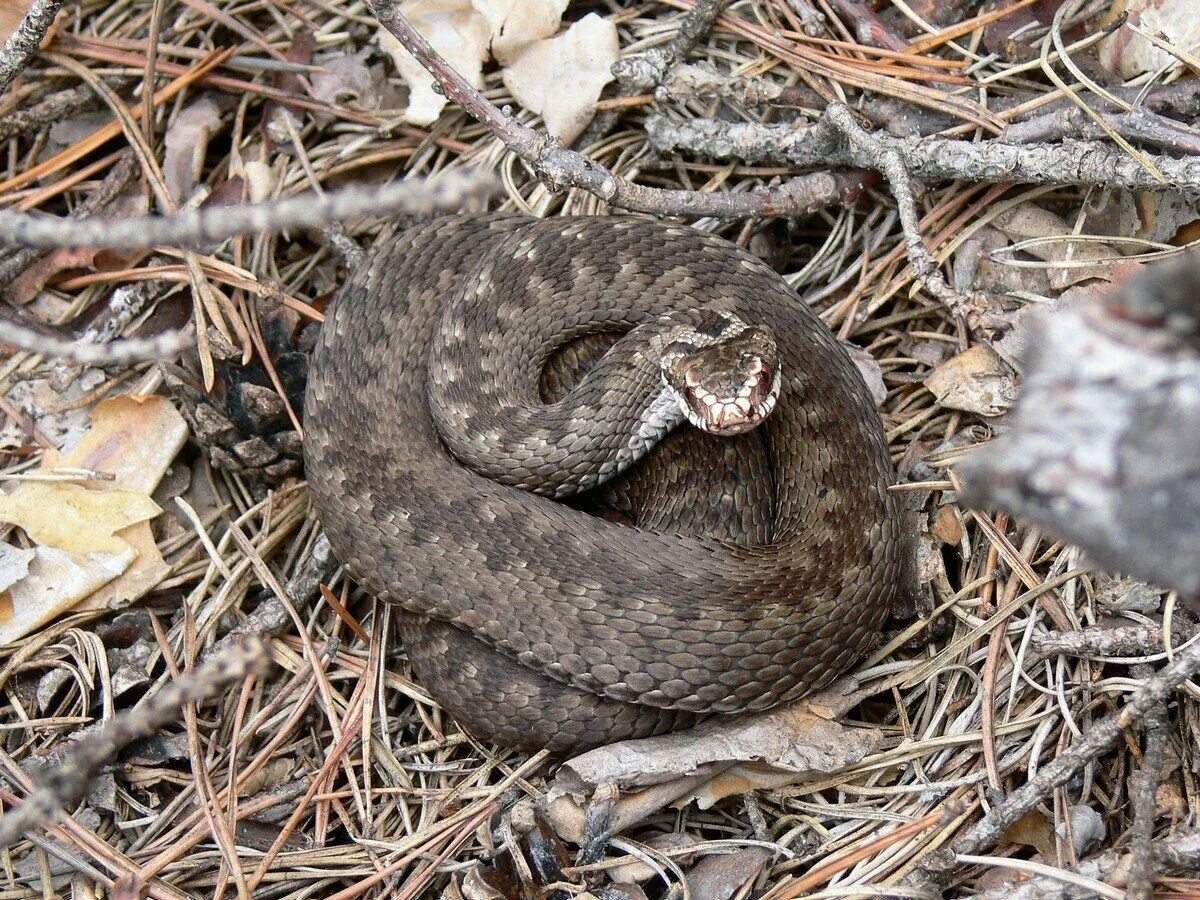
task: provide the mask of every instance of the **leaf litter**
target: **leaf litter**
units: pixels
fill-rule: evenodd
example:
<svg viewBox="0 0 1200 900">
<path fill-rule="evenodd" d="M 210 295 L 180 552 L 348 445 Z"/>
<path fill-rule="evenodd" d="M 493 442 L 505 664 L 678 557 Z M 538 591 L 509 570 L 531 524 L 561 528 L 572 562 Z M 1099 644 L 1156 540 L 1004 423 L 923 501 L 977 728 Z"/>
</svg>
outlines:
<svg viewBox="0 0 1200 900">
<path fill-rule="evenodd" d="M 996 330 L 973 333 L 915 286 L 889 197 L 876 193 L 779 227 L 755 221 L 693 220 L 771 259 L 856 354 L 875 392 L 904 488 L 921 508 L 924 596 L 856 673 L 858 703 L 825 719 L 800 704 L 762 732 L 713 730 L 639 748 L 610 748 L 569 800 L 574 823 L 597 804 L 589 785 L 657 770 L 656 784 L 629 783 L 614 805 L 657 791 L 589 862 L 545 823 L 550 788 L 575 767 L 493 748 L 460 731 L 414 683 L 390 632 L 394 617 L 333 571 L 321 592 L 294 596 L 296 617 L 272 642 L 276 666 L 253 685 L 201 704 L 155 747 L 136 747 L 114 767 L 112 798 L 85 800 L 74 818 L 91 831 L 55 830 L 54 886 L 94 892 L 121 882 L 160 896 L 229 896 L 260 883 L 276 896 L 528 896 L 555 882 L 604 894 L 615 871 L 628 896 L 679 896 L 785 896 L 815 870 L 837 894 L 885 892 L 1001 794 L 989 785 L 984 753 L 994 754 L 1004 789 L 1016 787 L 1131 691 L 1130 665 L 1147 654 L 1103 660 L 1029 653 L 1031 637 L 1105 621 L 1158 622 L 1174 608 L 1167 591 L 1086 571 L 1079 551 L 1018 522 L 961 508 L 953 468 L 1002 427 L 1019 377 L 1020 348 L 1006 342 L 1028 310 L 1093 297 L 1099 285 L 1186 242 L 1198 224 L 1194 208 L 1169 194 L 1101 197 L 1080 189 L 1003 186 L 986 195 L 965 185 L 932 185 L 919 200 L 923 234 L 961 289 L 993 290 L 1009 301 Z M 168 401 L 118 398 L 134 427 L 103 440 L 110 393 L 157 381 L 152 370 L 86 372 L 61 395 L 52 389 L 41 360 L 16 353 L 3 368 L 5 475 L 85 467 L 117 478 L 67 481 L 39 513 L 47 520 L 69 492 L 131 491 L 167 512 L 124 528 L 88 523 L 104 537 L 124 541 L 136 554 L 122 574 L 10 530 L 0 550 L 0 582 L 41 591 L 1 624 L 7 776 L 19 783 L 16 767 L 129 705 L 130 684 L 163 684 L 273 596 L 263 576 L 297 578 L 313 555 L 315 532 L 301 482 L 287 478 L 267 492 L 245 475 L 212 467 L 166 412 Z M 149 117 L 160 165 L 173 155 L 175 195 L 228 191 L 257 200 L 355 181 L 429 175 L 472 164 L 501 169 L 506 186 L 497 208 L 544 216 L 604 213 L 603 203 L 581 192 L 551 193 L 505 156 L 493 138 L 430 90 L 431 77 L 403 63 L 361 8 L 233 4 L 168 6 L 158 40 L 159 89 L 215 47 L 240 44 L 213 84 L 220 122 L 187 133 L 199 89 L 156 105 Z M 574 90 L 590 47 L 562 39 L 590 15 L 612 28 L 626 56 L 664 44 L 687 16 L 686 3 L 564 7 L 559 3 L 468 4 L 417 0 L 402 7 L 497 104 L 569 136 L 593 121 L 594 96 L 613 98 L 601 60 L 590 71 L 598 87 Z M 134 260 L 123 274 L 62 253 L 25 293 L 34 316 L 80 326 L 130 278 L 147 277 L 147 304 L 121 325 L 143 329 L 237 321 L 232 350 L 267 323 L 275 289 L 322 309 L 345 272 L 319 235 L 239 238 L 196 258 L 216 311 Z M 961 4 L 874 4 L 846 17 L 840 4 L 785 4 L 736 2 L 691 55 L 719 72 L 765 78 L 780 92 L 811 83 L 829 92 L 844 88 L 813 69 L 803 34 L 824 36 L 819 51 L 856 70 L 899 68 L 917 85 L 929 74 L 916 54 L 884 63 L 868 35 L 904 46 L 968 17 Z M 1128 854 L 1128 776 L 1139 760 L 1130 745 L 1094 761 L 1037 810 L 1036 837 L 1015 830 L 996 853 L 1067 870 L 1085 853 Z M 1061 5 L 1050 1 L 939 42 L 926 55 L 986 81 L 993 112 L 1028 102 L 1048 86 L 1031 67 Z M 739 192 L 773 184 L 787 168 L 650 154 L 643 129 L 648 97 L 624 97 L 618 127 L 585 149 L 617 172 L 657 187 Z M 145 9 L 121 0 L 79 6 L 52 47 L 102 75 L 131 109 L 140 97 L 147 37 Z M 1178 759 L 1159 789 L 1159 826 L 1195 821 L 1195 697 L 1181 694 L 1171 728 Z M 114 117 L 93 106 L 12 137 L 18 170 L 75 146 Z M 34 208 L 63 215 L 93 194 L 106 169 L 80 174 L 96 157 L 81 157 L 46 172 Z M 27 840 L 10 849 L 12 890 L 25 890 L 44 873 L 42 850 Z M 24 105 L 83 82 L 61 69 L 38 85 L 37 67 L 11 89 Z M 1014 889 L 1029 875 L 971 866 L 954 890 Z M 266 103 L 291 103 L 299 137 L 264 130 Z M 731 121 L 796 120 L 792 115 L 709 99 Z M 395 224 L 350 221 L 347 231 L 366 245 Z M 512 72 L 530 52 L 535 76 L 519 98 Z M 73 445 L 93 434 L 91 462 L 47 449 Z M 135 627 L 114 621 L 133 598 L 147 618 Z M 991 725 L 980 714 L 984 680 L 996 685 Z M 280 351 L 266 340 L 255 365 L 281 363 Z M 797 756 L 825 751 L 824 767 L 797 765 Z M 236 846 L 213 837 L 223 821 L 235 829 Z M 1188 64 L 1176 60 L 1166 77 L 1187 82 Z M 987 652 L 990 634 L 1000 635 L 999 662 Z M 155 174 L 138 169 L 138 197 Z M 1155 53 L 1138 71 L 1175 59 Z M 671 107 L 695 115 L 700 100 Z M 126 148 L 111 136 L 102 153 Z"/>
</svg>

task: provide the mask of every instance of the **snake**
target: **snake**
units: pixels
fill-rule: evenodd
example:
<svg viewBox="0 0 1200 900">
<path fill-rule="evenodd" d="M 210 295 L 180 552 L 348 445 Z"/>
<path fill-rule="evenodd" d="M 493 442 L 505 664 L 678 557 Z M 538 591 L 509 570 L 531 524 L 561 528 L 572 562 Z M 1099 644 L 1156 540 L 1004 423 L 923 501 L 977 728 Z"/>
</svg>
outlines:
<svg viewBox="0 0 1200 900">
<path fill-rule="evenodd" d="M 775 270 L 726 239 L 691 227 L 634 216 L 533 217 L 495 213 L 435 217 L 378 242 L 333 298 L 313 353 L 304 407 L 304 463 L 314 509 L 339 561 L 366 593 L 395 606 L 402 641 L 415 677 L 446 712 L 471 732 L 502 745 L 564 753 L 684 728 L 704 719 L 761 712 L 827 685 L 877 644 L 889 611 L 911 578 L 912 554 L 880 414 L 859 371 L 836 336 Z"/>
</svg>

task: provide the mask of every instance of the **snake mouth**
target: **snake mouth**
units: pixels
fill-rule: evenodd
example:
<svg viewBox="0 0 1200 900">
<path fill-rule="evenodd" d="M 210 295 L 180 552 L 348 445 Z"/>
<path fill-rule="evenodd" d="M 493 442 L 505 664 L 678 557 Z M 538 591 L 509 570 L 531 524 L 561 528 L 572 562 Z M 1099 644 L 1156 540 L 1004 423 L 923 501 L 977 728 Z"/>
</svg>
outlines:
<svg viewBox="0 0 1200 900">
<path fill-rule="evenodd" d="M 757 427 L 771 412 L 777 403 L 781 382 L 780 371 L 764 366 L 739 389 L 735 396 L 718 396 L 698 385 L 689 384 L 679 395 L 681 410 L 692 425 L 708 433 L 720 436 L 733 436 L 746 433 Z"/>
</svg>

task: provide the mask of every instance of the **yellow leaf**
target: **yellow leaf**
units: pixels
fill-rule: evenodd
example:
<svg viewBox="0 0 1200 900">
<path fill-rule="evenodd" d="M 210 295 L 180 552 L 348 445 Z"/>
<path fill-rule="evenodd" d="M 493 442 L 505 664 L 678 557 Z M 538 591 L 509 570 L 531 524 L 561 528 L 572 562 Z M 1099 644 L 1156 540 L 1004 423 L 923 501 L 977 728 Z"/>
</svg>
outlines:
<svg viewBox="0 0 1200 900">
<path fill-rule="evenodd" d="M 119 530 L 157 516 L 162 511 L 147 494 L 128 491 L 92 491 L 75 484 L 51 482 L 24 482 L 7 495 L 0 495 L 0 520 L 22 527 L 36 543 L 83 555 L 96 552 L 119 554 L 129 549 L 129 545 L 114 534 Z"/>
</svg>

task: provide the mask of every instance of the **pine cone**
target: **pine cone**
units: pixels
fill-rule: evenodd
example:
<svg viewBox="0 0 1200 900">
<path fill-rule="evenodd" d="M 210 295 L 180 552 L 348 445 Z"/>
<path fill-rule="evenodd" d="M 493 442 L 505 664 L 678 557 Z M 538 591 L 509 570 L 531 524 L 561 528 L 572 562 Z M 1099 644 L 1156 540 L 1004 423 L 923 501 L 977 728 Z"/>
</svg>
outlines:
<svg viewBox="0 0 1200 900">
<path fill-rule="evenodd" d="M 199 443 L 207 450 L 214 465 L 270 482 L 300 472 L 302 461 L 301 439 L 287 411 L 287 407 L 259 358 L 241 366 L 241 353 L 213 328 L 207 334 L 214 361 L 215 383 L 212 393 L 204 393 L 199 379 L 179 366 L 163 365 L 165 381 L 181 405 L 181 411 Z M 280 306 L 269 310 L 260 307 L 260 324 L 271 361 L 291 407 L 299 415 L 303 406 L 303 397 L 315 327 L 297 331 L 298 317 Z"/>
</svg>

